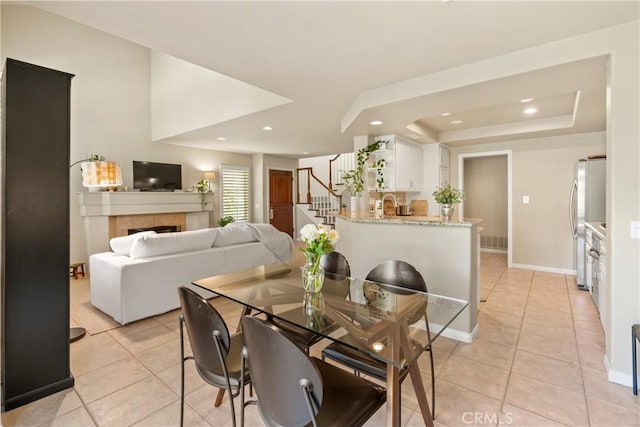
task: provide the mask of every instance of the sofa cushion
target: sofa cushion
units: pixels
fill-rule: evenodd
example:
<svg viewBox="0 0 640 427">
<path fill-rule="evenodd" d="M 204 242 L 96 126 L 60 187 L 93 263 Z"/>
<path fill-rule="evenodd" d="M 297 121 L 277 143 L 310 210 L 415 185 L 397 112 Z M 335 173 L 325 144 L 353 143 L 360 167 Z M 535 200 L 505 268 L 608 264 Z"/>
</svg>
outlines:
<svg viewBox="0 0 640 427">
<path fill-rule="evenodd" d="M 215 247 L 229 246 L 239 244 L 259 241 L 254 236 L 250 229 L 245 226 L 241 223 L 236 224 L 232 223 L 218 229 L 218 235 L 214 244 Z"/>
<path fill-rule="evenodd" d="M 136 240 L 145 235 L 156 234 L 155 231 L 144 231 L 125 236 L 117 237 L 110 239 L 110 246 L 115 255 L 130 256 L 131 248 L 135 240 Z"/>
<path fill-rule="evenodd" d="M 145 235 L 134 241 L 131 250 L 130 257 L 134 259 L 151 257 L 206 249 L 212 247 L 217 235 L 218 230 L 214 228 L 204 229 L 172 233 L 161 233 L 153 235 Z"/>
</svg>

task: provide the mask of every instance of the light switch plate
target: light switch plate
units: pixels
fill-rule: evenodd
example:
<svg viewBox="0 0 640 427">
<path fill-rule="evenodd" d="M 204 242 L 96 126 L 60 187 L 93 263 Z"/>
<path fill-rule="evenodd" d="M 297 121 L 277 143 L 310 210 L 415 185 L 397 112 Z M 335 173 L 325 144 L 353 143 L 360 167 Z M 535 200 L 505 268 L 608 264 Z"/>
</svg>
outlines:
<svg viewBox="0 0 640 427">
<path fill-rule="evenodd" d="M 522 200 L 523 204 L 529 204 L 530 202 L 529 196 L 523 196 Z"/>
<path fill-rule="evenodd" d="M 631 224 L 631 238 L 634 239 L 640 239 L 640 222 L 638 221 L 632 221 Z"/>
</svg>

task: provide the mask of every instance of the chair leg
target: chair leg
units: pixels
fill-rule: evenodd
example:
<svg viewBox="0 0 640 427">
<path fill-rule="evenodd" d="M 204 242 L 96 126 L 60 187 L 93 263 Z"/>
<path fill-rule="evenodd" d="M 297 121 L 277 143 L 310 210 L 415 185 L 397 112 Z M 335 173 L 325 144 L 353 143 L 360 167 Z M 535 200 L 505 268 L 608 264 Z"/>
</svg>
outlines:
<svg viewBox="0 0 640 427">
<path fill-rule="evenodd" d="M 640 339 L 638 332 L 640 329 L 640 325 L 633 325 L 632 328 L 632 366 L 633 388 L 633 394 L 638 396 L 638 388 L 637 379 L 638 375 L 637 368 L 637 345 L 636 343 L 638 339 Z"/>
<path fill-rule="evenodd" d="M 435 401 L 435 372 L 434 367 L 433 354 L 432 347 L 429 347 L 430 365 L 431 372 L 432 398 L 431 413 L 432 411 L 432 419 L 435 420 L 435 406 L 436 408 Z"/>
<path fill-rule="evenodd" d="M 184 413 L 184 401 L 185 379 L 185 366 L 184 349 L 183 330 L 184 318 L 181 314 L 179 318 L 180 328 L 180 345 L 181 355 L 180 353 L 181 361 L 181 391 L 180 395 L 181 399 L 180 416 L 180 426 L 183 427 Z"/>
</svg>

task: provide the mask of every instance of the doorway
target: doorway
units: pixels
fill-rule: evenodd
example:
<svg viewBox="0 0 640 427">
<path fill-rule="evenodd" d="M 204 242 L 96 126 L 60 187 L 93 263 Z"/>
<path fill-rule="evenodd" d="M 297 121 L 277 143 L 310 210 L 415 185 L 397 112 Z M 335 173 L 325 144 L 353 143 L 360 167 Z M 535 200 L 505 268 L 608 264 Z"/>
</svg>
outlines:
<svg viewBox="0 0 640 427">
<path fill-rule="evenodd" d="M 507 266 L 512 265 L 512 231 L 511 196 L 512 192 L 511 165 L 511 150 L 460 154 L 458 161 L 458 181 L 461 188 L 465 190 L 466 196 L 461 208 L 461 216 L 480 218 L 484 221 L 480 225 L 484 231 L 479 235 L 481 251 L 488 252 L 507 253 Z"/>
<path fill-rule="evenodd" d="M 269 223 L 279 230 L 288 234 L 293 238 L 293 172 L 289 170 L 283 170 L 269 169 Z"/>
</svg>

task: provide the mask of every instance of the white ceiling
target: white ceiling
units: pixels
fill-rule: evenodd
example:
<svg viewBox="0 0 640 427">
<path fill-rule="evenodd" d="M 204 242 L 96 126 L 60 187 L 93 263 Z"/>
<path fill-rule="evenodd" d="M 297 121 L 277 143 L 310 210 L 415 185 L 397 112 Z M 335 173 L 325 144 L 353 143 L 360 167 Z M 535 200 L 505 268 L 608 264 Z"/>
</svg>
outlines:
<svg viewBox="0 0 640 427">
<path fill-rule="evenodd" d="M 486 2 L 456 1 L 395 2 L 227 1 L 175 2 L 169 1 L 27 2 L 38 7 L 252 85 L 292 102 L 233 118 L 161 140 L 165 142 L 236 152 L 257 152 L 301 157 L 352 151 L 354 135 L 399 133 L 423 142 L 436 140 L 454 145 L 518 138 L 604 130 L 605 106 L 606 58 L 597 58 L 554 67 L 369 108 L 347 117 L 359 96 L 368 91 L 511 52 L 638 19 L 639 2 L 579 1 Z M 539 112 L 533 116 L 522 115 L 521 98 L 533 98 Z M 385 122 L 376 128 L 368 124 L 374 118 Z M 464 120 L 459 126 L 448 123 L 454 119 Z M 439 114 L 450 112 L 446 122 Z M 273 127 L 271 131 L 261 130 L 266 125 Z"/>
</svg>

